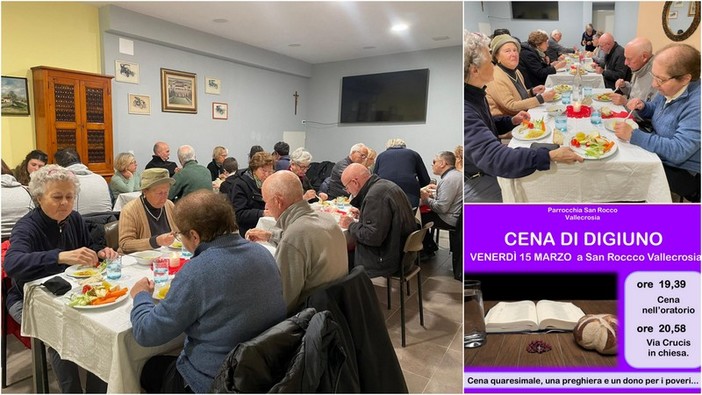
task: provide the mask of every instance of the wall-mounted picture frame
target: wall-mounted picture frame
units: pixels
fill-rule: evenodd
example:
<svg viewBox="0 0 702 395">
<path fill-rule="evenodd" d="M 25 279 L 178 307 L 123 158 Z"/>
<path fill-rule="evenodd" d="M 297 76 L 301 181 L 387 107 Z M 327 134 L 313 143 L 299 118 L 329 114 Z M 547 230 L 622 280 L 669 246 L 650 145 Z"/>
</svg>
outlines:
<svg viewBox="0 0 702 395">
<path fill-rule="evenodd" d="M 151 103 L 150 96 L 146 95 L 138 94 L 129 94 L 128 112 L 131 114 L 146 115 L 150 115 L 151 111 Z"/>
<path fill-rule="evenodd" d="M 30 115 L 30 111 L 28 93 L 28 86 L 27 79 L 22 77 L 12 77 L 2 76 L 1 97 L 2 115 L 10 115 L 25 116 Z"/>
<path fill-rule="evenodd" d="M 135 84 L 139 84 L 139 64 L 120 60 L 115 60 L 115 81 Z"/>
<path fill-rule="evenodd" d="M 668 19 L 677 19 L 678 17 L 678 11 L 670 11 L 668 15 Z"/>
<path fill-rule="evenodd" d="M 226 103 L 213 102 L 212 105 L 212 118 L 214 119 L 223 120 L 227 120 L 228 118 L 228 104 Z"/>
<path fill-rule="evenodd" d="M 688 16 L 694 17 L 696 13 L 696 9 L 698 2 L 694 1 L 691 1 L 689 5 L 688 12 Z"/>
<path fill-rule="evenodd" d="M 205 77 L 205 93 L 219 95 L 221 92 L 221 80 L 213 77 Z"/>
<path fill-rule="evenodd" d="M 197 113 L 196 80 L 196 74 L 180 71 L 161 68 L 161 99 L 163 112 Z"/>
</svg>

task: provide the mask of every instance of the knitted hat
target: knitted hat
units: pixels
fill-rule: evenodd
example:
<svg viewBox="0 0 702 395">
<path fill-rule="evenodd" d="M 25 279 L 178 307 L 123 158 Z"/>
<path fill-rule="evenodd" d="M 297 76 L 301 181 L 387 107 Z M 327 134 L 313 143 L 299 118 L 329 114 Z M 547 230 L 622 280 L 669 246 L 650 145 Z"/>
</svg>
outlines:
<svg viewBox="0 0 702 395">
<path fill-rule="evenodd" d="M 141 176 L 141 183 L 140 187 L 142 190 L 147 189 L 157 184 L 167 182 L 171 185 L 175 184 L 175 180 L 169 177 L 169 170 L 162 168 L 152 168 L 144 170 Z"/>
<path fill-rule="evenodd" d="M 515 44 L 517 48 L 518 52 L 521 51 L 521 46 L 519 42 L 513 37 L 507 34 L 503 34 L 494 37 L 491 42 L 490 47 L 490 51 L 494 60 L 500 48 L 505 44 L 510 42 Z"/>
</svg>

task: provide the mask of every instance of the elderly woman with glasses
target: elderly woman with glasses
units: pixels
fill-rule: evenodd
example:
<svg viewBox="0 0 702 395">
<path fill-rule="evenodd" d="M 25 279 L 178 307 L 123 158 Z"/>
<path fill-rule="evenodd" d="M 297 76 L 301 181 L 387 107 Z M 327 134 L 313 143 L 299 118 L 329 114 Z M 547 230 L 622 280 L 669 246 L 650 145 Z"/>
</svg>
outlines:
<svg viewBox="0 0 702 395">
<path fill-rule="evenodd" d="M 119 251 L 126 254 L 134 252 L 152 249 L 170 245 L 174 242 L 177 229 L 175 224 L 173 210 L 174 204 L 168 198 L 169 189 L 176 182 L 169 175 L 168 169 L 160 168 L 151 168 L 144 171 L 141 178 L 141 186 L 142 195 L 137 199 L 131 201 L 125 205 L 121 212 L 119 222 Z"/>
<path fill-rule="evenodd" d="M 139 190 L 140 182 L 140 176 L 137 172 L 137 162 L 135 157 L 132 153 L 126 152 L 118 154 L 115 159 L 115 172 L 110 181 L 109 187 L 112 194 L 113 200 L 117 198 L 119 194 L 124 193 L 134 192 Z"/>
<path fill-rule="evenodd" d="M 80 214 L 73 210 L 74 200 L 78 194 L 80 187 L 77 177 L 70 171 L 57 165 L 48 165 L 32 173 L 29 190 L 37 206 L 17 222 L 10 235 L 10 245 L 3 263 L 4 269 L 11 279 L 13 285 L 6 298 L 6 303 L 9 313 L 15 321 L 21 324 L 25 283 L 45 277 L 61 273 L 71 265 L 97 266 L 99 259 L 114 258 L 118 254 L 110 248 L 99 245 L 92 240 L 87 226 Z M 62 360 L 54 350 L 49 347 L 48 352 L 53 369 L 57 376 L 62 393 L 82 392 L 77 366 L 72 362 Z M 90 373 L 87 382 L 87 392 L 104 392 L 106 384 Z"/>
<path fill-rule="evenodd" d="M 617 123 L 614 128 L 618 138 L 657 154 L 661 159 L 671 191 L 692 202 L 700 202 L 700 51 L 686 44 L 670 44 L 664 48 L 654 57 L 651 72 L 653 76 L 653 87 L 660 93 L 647 102 L 634 98 L 627 103 L 627 108 L 638 111 L 638 116 L 651 121 L 653 132 L 648 133 L 638 129 L 633 129 L 629 124 L 622 122 Z"/>
<path fill-rule="evenodd" d="M 179 356 L 156 356 L 147 361 L 141 373 L 141 383 L 146 393 L 204 393 L 210 391 L 214 378 L 229 352 L 237 345 L 251 339 L 286 318 L 286 304 L 283 298 L 282 281 L 275 259 L 263 246 L 247 241 L 238 234 L 236 220 L 231 206 L 222 194 L 206 190 L 198 190 L 179 200 L 175 206 L 176 222 L 182 233 L 183 247 L 193 253 L 193 258 L 178 273 L 171 283 L 168 295 L 156 306 L 152 298 L 154 283 L 145 277 L 135 283 L 130 292 L 133 299 L 133 306 L 130 317 L 136 342 L 145 347 L 162 345 L 185 333 L 184 347 Z"/>
<path fill-rule="evenodd" d="M 260 217 L 270 215 L 265 208 L 265 203 L 262 196 L 261 187 L 266 178 L 274 173 L 273 167 L 274 161 L 272 154 L 264 152 L 258 152 L 252 156 L 249 162 L 249 168 L 240 176 L 234 181 L 234 185 L 229 195 L 229 200 L 233 204 L 240 233 L 243 238 L 248 230 L 255 227 Z"/>
<path fill-rule="evenodd" d="M 524 177 L 538 170 L 549 170 L 551 161 L 570 163 L 583 160 L 568 147 L 564 147 L 551 151 L 544 148 L 535 149 L 519 148 L 513 149 L 501 143 L 497 136 L 511 129 L 525 119 L 529 119 L 529 114 L 523 111 L 513 117 L 507 116 L 494 117 L 490 114 L 486 98 L 485 87 L 495 78 L 488 48 L 489 39 L 481 33 L 464 32 L 464 149 L 465 153 L 464 174 L 464 202 L 502 202 L 502 196 L 496 177 L 515 178 Z"/>
<path fill-rule="evenodd" d="M 316 201 L 317 199 L 317 194 L 306 175 L 306 173 L 310 166 L 312 159 L 312 155 L 301 146 L 290 154 L 290 165 L 289 170 L 297 175 L 301 181 L 304 193 L 303 198 L 309 202 Z M 323 200 L 327 200 L 327 194 L 320 192 L 319 197 Z"/>
</svg>

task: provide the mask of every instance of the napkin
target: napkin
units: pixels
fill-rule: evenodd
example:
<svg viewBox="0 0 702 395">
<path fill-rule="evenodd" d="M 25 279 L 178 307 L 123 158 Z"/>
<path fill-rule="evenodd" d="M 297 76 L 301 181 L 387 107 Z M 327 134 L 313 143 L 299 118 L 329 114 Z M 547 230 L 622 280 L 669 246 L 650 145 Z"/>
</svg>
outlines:
<svg viewBox="0 0 702 395">
<path fill-rule="evenodd" d="M 567 105 L 566 110 L 567 117 L 574 118 L 586 118 L 590 117 L 591 113 L 591 108 L 588 106 L 582 105 L 580 111 L 581 112 L 575 112 L 572 105 Z"/>
</svg>

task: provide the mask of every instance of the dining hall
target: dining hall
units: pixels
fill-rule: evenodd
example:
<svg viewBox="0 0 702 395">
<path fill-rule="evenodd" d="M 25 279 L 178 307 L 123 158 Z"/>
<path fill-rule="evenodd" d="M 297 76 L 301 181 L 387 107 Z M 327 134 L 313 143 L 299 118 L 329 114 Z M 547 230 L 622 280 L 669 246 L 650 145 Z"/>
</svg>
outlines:
<svg viewBox="0 0 702 395">
<path fill-rule="evenodd" d="M 462 328 L 461 271 L 462 198 L 460 125 L 462 2 L 11 2 L 2 4 L 2 93 L 3 392 L 106 392 L 111 393 L 232 391 L 457 393 L 461 391 Z M 264 355 L 269 364 L 250 353 Z M 236 385 L 226 377 L 243 379 Z"/>
</svg>

